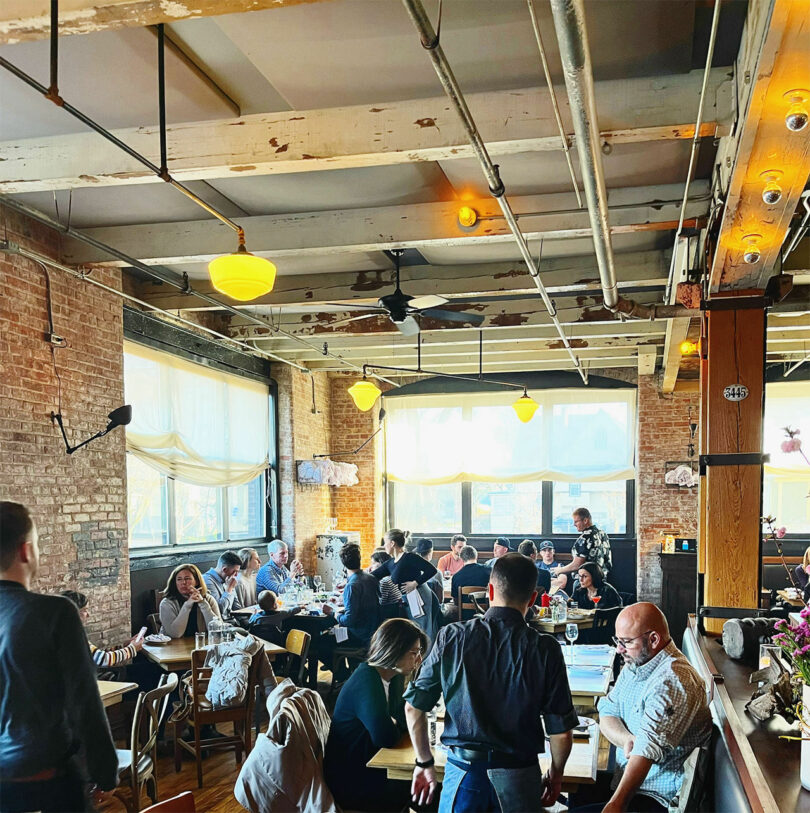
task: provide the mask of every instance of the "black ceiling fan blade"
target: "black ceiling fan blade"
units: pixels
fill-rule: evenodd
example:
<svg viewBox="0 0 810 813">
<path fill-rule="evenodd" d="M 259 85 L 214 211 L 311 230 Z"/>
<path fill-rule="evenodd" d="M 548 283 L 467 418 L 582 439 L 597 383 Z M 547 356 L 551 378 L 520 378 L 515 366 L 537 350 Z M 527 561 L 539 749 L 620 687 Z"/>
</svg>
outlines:
<svg viewBox="0 0 810 813">
<path fill-rule="evenodd" d="M 462 323 L 468 323 L 477 326 L 483 322 L 485 317 L 480 314 L 476 314 L 467 312 L 446 310 L 439 308 L 431 308 L 420 311 L 420 315 L 438 320 Z"/>
</svg>

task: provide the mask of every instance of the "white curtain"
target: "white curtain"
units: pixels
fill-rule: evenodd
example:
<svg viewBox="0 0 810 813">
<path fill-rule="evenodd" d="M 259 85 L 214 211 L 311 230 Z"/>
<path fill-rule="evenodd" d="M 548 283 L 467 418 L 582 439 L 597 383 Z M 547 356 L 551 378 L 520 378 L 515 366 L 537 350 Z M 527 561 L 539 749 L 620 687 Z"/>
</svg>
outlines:
<svg viewBox="0 0 810 813">
<path fill-rule="evenodd" d="M 527 425 L 519 421 L 511 405 L 521 394 L 519 390 L 506 392 L 442 395 L 398 396 L 385 398 L 386 468 L 388 479 L 397 482 L 432 485 L 466 481 L 491 482 L 523 482 L 549 480 L 568 482 L 599 482 L 634 478 L 635 390 L 543 390 L 529 392 L 540 407 Z"/>
<path fill-rule="evenodd" d="M 224 373 L 136 343 L 124 342 L 124 378 L 126 402 L 133 406 L 133 420 L 126 430 L 127 450 L 154 469 L 185 483 L 203 486 L 235 486 L 250 482 L 263 472 L 269 464 L 269 391 L 267 385 L 238 376 Z"/>
<path fill-rule="evenodd" d="M 770 454 L 770 462 L 764 466 L 765 475 L 775 475 L 784 481 L 804 482 L 810 479 L 810 467 L 799 452 L 787 453 L 781 451 L 781 443 L 788 439 L 784 427 L 801 430 L 797 436 L 802 442 L 802 450 L 810 457 L 810 381 L 793 381 L 766 384 L 765 412 L 763 438 L 763 451 Z"/>
</svg>

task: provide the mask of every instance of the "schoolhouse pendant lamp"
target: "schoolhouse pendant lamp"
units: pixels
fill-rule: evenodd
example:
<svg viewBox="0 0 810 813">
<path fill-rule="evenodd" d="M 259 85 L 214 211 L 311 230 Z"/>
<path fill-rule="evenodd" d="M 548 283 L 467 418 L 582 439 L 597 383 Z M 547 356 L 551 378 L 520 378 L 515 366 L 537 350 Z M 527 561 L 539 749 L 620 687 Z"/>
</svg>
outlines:
<svg viewBox="0 0 810 813">
<path fill-rule="evenodd" d="M 348 392 L 357 408 L 361 411 L 366 412 L 370 410 L 374 405 L 382 392 L 372 381 L 367 380 L 364 373 L 363 379 L 357 382 L 348 388 Z"/>
<path fill-rule="evenodd" d="M 218 291 L 238 301 L 250 301 L 269 292 L 273 289 L 276 276 L 276 266 L 268 260 L 248 252 L 245 245 L 244 236 L 240 229 L 238 248 L 236 252 L 216 258 L 209 263 L 208 269 L 213 287 Z"/>
<path fill-rule="evenodd" d="M 526 388 L 524 388 L 523 394 L 512 406 L 520 421 L 527 424 L 533 417 L 539 405 L 528 395 Z"/>
</svg>

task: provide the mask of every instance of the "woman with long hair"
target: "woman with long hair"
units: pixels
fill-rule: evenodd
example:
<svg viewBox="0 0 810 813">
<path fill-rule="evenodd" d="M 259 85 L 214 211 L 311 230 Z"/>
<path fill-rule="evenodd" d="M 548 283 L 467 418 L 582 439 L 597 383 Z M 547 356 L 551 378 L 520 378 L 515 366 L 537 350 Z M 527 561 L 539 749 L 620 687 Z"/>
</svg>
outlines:
<svg viewBox="0 0 810 813">
<path fill-rule="evenodd" d="M 337 699 L 325 753 L 324 771 L 327 784 L 341 808 L 365 811 L 399 811 L 408 805 L 411 786 L 406 781 L 388 780 L 383 771 L 366 767 L 369 760 L 380 748 L 395 747 L 407 730 L 405 718 L 403 694 L 405 678 L 419 667 L 428 642 L 425 634 L 414 622 L 396 617 L 383 622 L 372 638 L 368 653 L 368 661 L 359 666 L 344 685 Z"/>
<path fill-rule="evenodd" d="M 597 609 L 602 610 L 622 606 L 623 602 L 616 589 L 605 580 L 602 569 L 595 562 L 586 562 L 578 569 L 579 585 L 574 591 L 571 597 L 572 601 L 577 603 L 580 609 Z M 597 596 L 599 597 L 597 603 L 592 600 Z"/>
<path fill-rule="evenodd" d="M 403 593 L 407 594 L 426 582 L 437 572 L 435 566 L 414 552 L 407 552 L 405 548 L 409 533 L 398 529 L 391 529 L 383 536 L 383 545 L 385 550 L 392 558 L 373 571 L 373 575 L 380 580 L 389 575 L 393 583 L 398 586 Z"/>
<path fill-rule="evenodd" d="M 174 568 L 167 581 L 164 597 L 159 605 L 159 613 L 162 627 L 161 632 L 173 638 L 191 637 L 198 631 L 203 631 L 203 627 L 200 623 L 200 614 L 205 627 L 215 618 L 220 620 L 221 616 L 217 603 L 209 593 L 199 570 L 195 564 L 185 563 Z"/>
<path fill-rule="evenodd" d="M 238 581 L 235 588 L 238 600 L 243 608 L 252 606 L 257 604 L 256 576 L 261 566 L 261 561 L 256 548 L 243 548 L 238 551 L 241 563 Z"/>
</svg>

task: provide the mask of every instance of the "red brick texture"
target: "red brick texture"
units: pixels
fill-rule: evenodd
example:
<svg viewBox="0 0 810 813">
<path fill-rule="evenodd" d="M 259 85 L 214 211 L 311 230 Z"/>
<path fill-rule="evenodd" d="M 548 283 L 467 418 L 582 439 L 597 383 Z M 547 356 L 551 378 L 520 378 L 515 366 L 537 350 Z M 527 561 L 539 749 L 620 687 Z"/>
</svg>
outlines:
<svg viewBox="0 0 810 813">
<path fill-rule="evenodd" d="M 88 594 L 91 617 L 87 630 L 91 640 L 99 646 L 121 645 L 130 635 L 130 586 L 128 573 L 125 434 L 119 429 L 68 456 L 58 428 L 49 418 L 58 408 L 58 387 L 49 344 L 44 337 L 48 329 L 46 274 L 38 263 L 16 255 L 0 254 L 0 498 L 27 504 L 40 532 L 41 563 L 34 589 L 42 593 L 74 588 Z M 67 339 L 67 347 L 55 349 L 55 362 L 61 378 L 62 412 L 69 441 L 74 445 L 107 426 L 107 413 L 123 403 L 122 306 L 120 298 L 53 268 L 49 270 L 54 332 Z M 45 227 L 3 209 L 2 216 L 9 240 L 51 257 L 58 257 L 59 236 Z M 93 278 L 115 289 L 121 285 L 118 269 L 93 270 Z"/>
<path fill-rule="evenodd" d="M 693 421 L 699 422 L 699 398 L 697 394 L 681 394 L 663 395 L 657 390 L 655 376 L 638 376 L 638 468 L 636 490 L 637 540 L 637 579 L 639 599 L 660 603 L 661 595 L 661 573 L 658 555 L 663 537 L 667 535 L 694 537 L 697 533 L 698 509 L 697 489 L 672 488 L 665 485 L 665 462 L 669 460 L 685 460 L 689 441 L 688 408 L 692 407 Z"/>
</svg>

